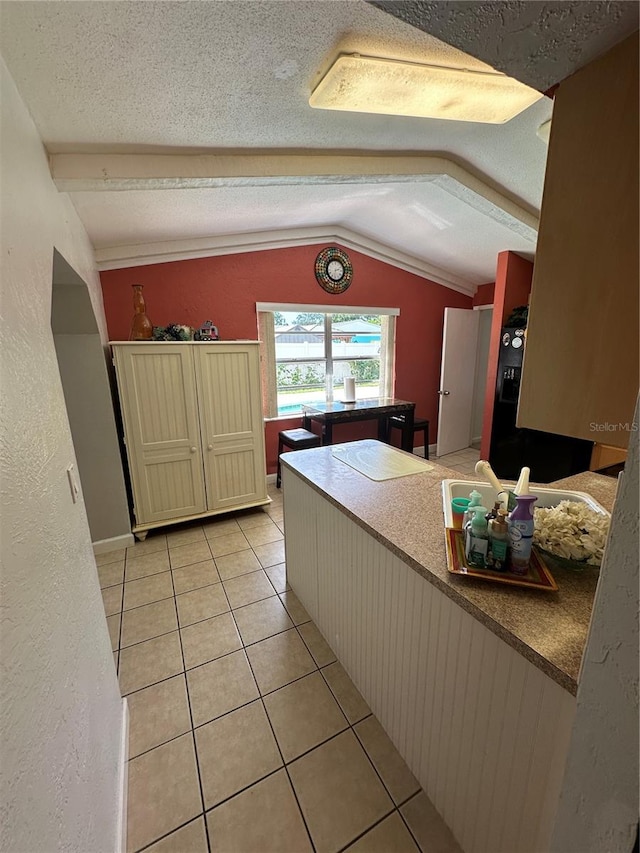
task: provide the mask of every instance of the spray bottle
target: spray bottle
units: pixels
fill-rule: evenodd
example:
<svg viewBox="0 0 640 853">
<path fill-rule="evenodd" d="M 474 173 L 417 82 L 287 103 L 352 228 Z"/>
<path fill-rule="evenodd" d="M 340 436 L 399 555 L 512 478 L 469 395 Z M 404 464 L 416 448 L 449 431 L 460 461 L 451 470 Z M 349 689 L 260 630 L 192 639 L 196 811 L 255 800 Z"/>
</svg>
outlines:
<svg viewBox="0 0 640 853">
<path fill-rule="evenodd" d="M 523 575 L 527 574 L 529 567 L 531 553 L 533 532 L 534 531 L 533 504 L 538 498 L 532 495 L 521 495 L 516 497 L 517 504 L 508 517 L 509 542 L 511 549 L 511 571 L 516 574 Z"/>
</svg>

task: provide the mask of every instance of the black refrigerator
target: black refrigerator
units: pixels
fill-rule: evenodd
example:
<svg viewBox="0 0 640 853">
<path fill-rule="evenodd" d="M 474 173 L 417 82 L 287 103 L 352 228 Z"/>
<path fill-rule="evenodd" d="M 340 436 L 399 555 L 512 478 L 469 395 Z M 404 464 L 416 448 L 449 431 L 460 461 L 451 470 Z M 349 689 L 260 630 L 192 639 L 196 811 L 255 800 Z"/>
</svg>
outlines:
<svg viewBox="0 0 640 853">
<path fill-rule="evenodd" d="M 495 394 L 489 461 L 498 478 L 517 480 L 521 468 L 526 465 L 531 469 L 530 479 L 534 482 L 548 483 L 589 469 L 593 442 L 524 428 L 515 427 L 526 338 L 524 328 L 504 327 L 501 331 L 500 349 Z"/>
</svg>

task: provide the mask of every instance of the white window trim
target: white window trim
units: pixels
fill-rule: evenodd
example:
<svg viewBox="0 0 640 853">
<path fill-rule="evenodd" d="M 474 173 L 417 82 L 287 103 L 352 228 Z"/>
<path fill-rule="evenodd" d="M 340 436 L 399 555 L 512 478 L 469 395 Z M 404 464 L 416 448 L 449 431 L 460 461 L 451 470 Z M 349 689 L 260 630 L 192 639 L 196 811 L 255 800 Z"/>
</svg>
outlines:
<svg viewBox="0 0 640 853">
<path fill-rule="evenodd" d="M 277 414 L 277 399 L 275 345 L 273 319 L 265 326 L 265 314 L 273 316 L 276 312 L 315 313 L 329 314 L 342 313 L 381 315 L 395 318 L 401 313 L 399 308 L 385 308 L 362 306 L 353 306 L 286 303 L 256 303 L 256 310 L 260 331 L 265 332 L 269 328 L 269 334 L 264 334 L 259 337 L 274 339 L 268 341 L 261 339 L 261 366 L 263 390 L 263 413 L 265 420 L 276 420 L 289 417 Z M 389 344 L 385 349 L 385 357 L 381 359 L 381 377 L 388 389 L 393 389 L 395 382 L 395 322 L 388 324 Z"/>
<path fill-rule="evenodd" d="M 279 312 L 283 313 L 287 312 L 302 313 L 327 313 L 364 314 L 377 315 L 400 316 L 400 308 L 378 307 L 348 306 L 332 304 L 308 304 L 286 303 L 268 303 L 256 303 L 256 312 Z"/>
</svg>

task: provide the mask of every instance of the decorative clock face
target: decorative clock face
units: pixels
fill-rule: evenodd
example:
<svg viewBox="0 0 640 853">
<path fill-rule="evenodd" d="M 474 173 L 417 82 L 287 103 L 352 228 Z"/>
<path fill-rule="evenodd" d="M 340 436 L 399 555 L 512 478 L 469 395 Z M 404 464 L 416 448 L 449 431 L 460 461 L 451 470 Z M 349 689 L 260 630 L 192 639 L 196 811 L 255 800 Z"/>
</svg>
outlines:
<svg viewBox="0 0 640 853">
<path fill-rule="evenodd" d="M 317 281 L 326 292 L 336 294 L 343 293 L 351 284 L 353 273 L 353 267 L 347 254 L 336 246 L 322 250 L 316 258 L 315 267 L 315 273 Z"/>
</svg>

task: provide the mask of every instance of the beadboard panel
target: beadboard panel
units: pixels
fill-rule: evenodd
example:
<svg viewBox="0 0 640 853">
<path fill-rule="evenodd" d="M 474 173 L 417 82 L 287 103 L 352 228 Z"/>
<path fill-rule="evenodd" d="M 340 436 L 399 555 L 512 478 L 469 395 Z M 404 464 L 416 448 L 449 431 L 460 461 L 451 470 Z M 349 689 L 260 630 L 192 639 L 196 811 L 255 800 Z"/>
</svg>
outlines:
<svg viewBox="0 0 640 853">
<path fill-rule="evenodd" d="M 152 343 L 149 347 L 124 345 L 113 348 L 120 393 L 126 444 L 133 489 L 136 521 L 139 525 L 202 513 L 207 509 L 203 478 L 202 457 L 192 347 L 172 344 Z"/>
<path fill-rule="evenodd" d="M 317 506 L 317 495 L 286 470 L 286 466 L 282 466 L 283 470 L 283 491 L 285 481 L 290 484 L 291 490 L 295 492 L 295 497 L 289 500 L 285 492 L 285 528 L 287 532 L 285 539 L 285 552 L 287 579 L 304 605 L 312 619 L 317 620 L 317 603 L 318 549 L 315 524 L 311 523 Z M 288 526 L 293 532 L 289 535 Z"/>
<path fill-rule="evenodd" d="M 284 466 L 287 579 L 466 853 L 535 853 L 547 848 L 559 794 L 575 707 L 574 698 L 308 486 Z"/>
<path fill-rule="evenodd" d="M 259 351 L 257 344 L 215 344 L 199 344 L 195 349 L 195 371 L 199 394 L 200 420 L 208 510 L 219 510 L 266 498 L 264 431 L 260 401 Z"/>
</svg>

